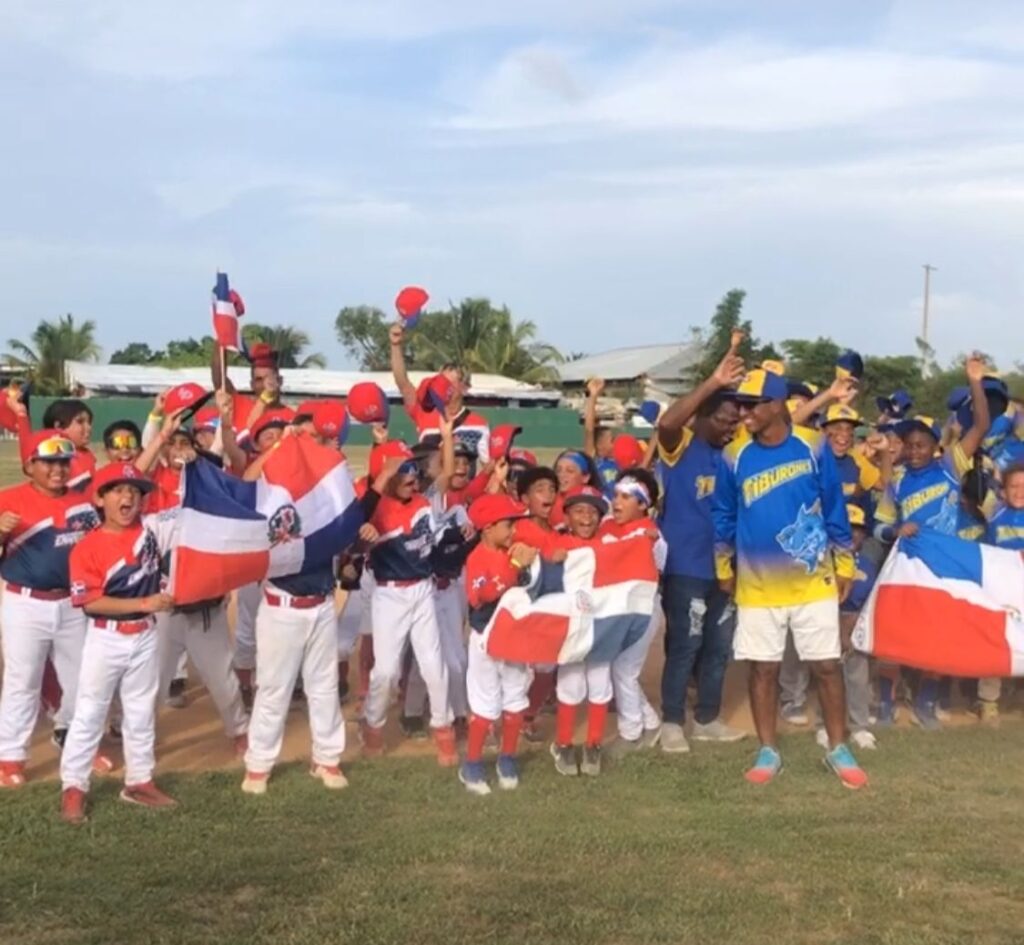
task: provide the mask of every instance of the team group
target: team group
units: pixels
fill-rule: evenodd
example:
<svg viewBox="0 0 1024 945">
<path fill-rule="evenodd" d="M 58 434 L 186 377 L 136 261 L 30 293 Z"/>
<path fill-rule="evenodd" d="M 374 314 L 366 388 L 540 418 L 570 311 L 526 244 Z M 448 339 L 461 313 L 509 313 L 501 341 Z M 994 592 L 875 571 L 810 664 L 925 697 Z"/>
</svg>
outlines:
<svg viewBox="0 0 1024 945">
<path fill-rule="evenodd" d="M 946 425 L 916 414 L 903 391 L 879 402 L 880 421 L 858 442 L 858 356 L 844 355 L 827 390 L 786 379 L 780 363 L 748 369 L 733 347 L 703 384 L 662 409 L 649 444 L 596 425 L 600 380 L 588 383 L 584 448 L 564 450 L 550 469 L 513 443 L 517 428 L 494 427 L 464 404 L 471 379 L 455 364 L 415 387 L 405 371 L 403 328 L 391 329 L 392 373 L 419 434 L 415 446 L 387 438 L 388 401 L 374 384 L 357 384 L 347 399 L 284 407 L 276 354 L 263 344 L 249 351 L 252 399 L 237 393 L 214 364 L 212 403 L 197 410 L 207 391 L 184 384 L 160 396 L 144 430 L 125 420 L 103 431 L 105 466 L 91 453 L 92 413 L 81 400 L 56 400 L 36 432 L 12 390 L 26 482 L 0 492 L 3 676 L 0 698 L 0 788 L 20 787 L 40 706 L 51 712 L 60 759 L 62 817 L 83 823 L 90 777 L 114 768 L 101 746 L 106 732 L 124 742 L 124 801 L 160 809 L 176 803 L 153 783 L 156 705 L 174 693 L 186 657 L 207 688 L 245 769 L 242 791 L 263 795 L 282 746 L 288 710 L 298 693 L 307 703 L 312 743 L 310 773 L 330 789 L 345 788 L 343 702 L 349 695 L 349 661 L 357 649 L 362 752 L 382 754 L 385 722 L 396 689 L 405 734 L 433 737 L 440 765 L 455 767 L 466 789 L 482 796 L 492 790 L 483 758 L 489 741 L 497 741 L 496 785 L 517 788 L 519 740 L 542 741 L 538 715 L 554 702 L 553 764 L 562 775 L 600 775 L 603 753 L 619 759 L 646 747 L 687 752 L 687 688 L 697 682 L 690 739 L 729 743 L 745 736 L 719 719 L 725 670 L 731 656 L 750 661 L 750 701 L 760 749 L 746 779 L 765 784 L 782 769 L 776 734 L 781 686 L 783 719 L 801 723 L 809 675 L 816 679 L 825 765 L 850 789 L 868 783 L 849 746 L 874 748 L 874 729 L 894 722 L 900 686 L 911 689 L 912 719 L 925 728 L 939 728 L 951 681 L 871 662 L 850 646 L 853 626 L 892 541 L 922 528 L 1024 549 L 1024 412 L 978 358 L 966 362 L 967 386 L 952 393 Z M 177 607 L 166 589 L 165 563 L 187 463 L 214 463 L 228 474 L 255 482 L 285 436 L 309 437 L 325 448 L 341 449 L 351 418 L 374 426 L 368 473 L 356 486 L 366 524 L 333 561 L 237 590 L 235 633 L 229 631 L 226 598 Z M 506 590 L 537 583 L 540 560 L 559 562 L 575 549 L 618 541 L 640 542 L 662 573 L 660 599 L 646 633 L 612 658 L 550 667 L 506 662 L 488 655 L 483 633 Z M 639 680 L 663 610 L 666 644 L 658 714 Z M 989 722 L 997 718 L 1001 681 L 977 681 L 978 712 Z M 609 707 L 614 699 L 617 736 L 605 747 Z M 574 745 L 578 708 L 586 705 L 583 745 Z M 338 587 L 347 592 L 340 615 L 334 606 Z"/>
</svg>

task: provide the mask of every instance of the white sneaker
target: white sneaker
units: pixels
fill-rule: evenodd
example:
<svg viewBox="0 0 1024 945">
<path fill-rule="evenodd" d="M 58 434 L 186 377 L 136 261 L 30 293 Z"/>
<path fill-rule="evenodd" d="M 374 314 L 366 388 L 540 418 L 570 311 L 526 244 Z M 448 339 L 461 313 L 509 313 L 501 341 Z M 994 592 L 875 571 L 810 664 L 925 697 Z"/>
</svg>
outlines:
<svg viewBox="0 0 1024 945">
<path fill-rule="evenodd" d="M 746 732 L 730 727 L 717 718 L 710 722 L 702 724 L 694 722 L 690 737 L 697 741 L 729 743 L 736 742 L 743 739 L 747 736 Z"/>
<path fill-rule="evenodd" d="M 644 728 L 641 737 L 641 744 L 643 748 L 654 748 L 660 742 L 662 734 L 662 729 L 660 723 L 658 726 L 650 728 Z"/>
<path fill-rule="evenodd" d="M 660 744 L 662 751 L 668 753 L 685 753 L 691 750 L 681 725 L 674 723 L 663 723 L 661 727 Z"/>
<path fill-rule="evenodd" d="M 873 733 L 867 730 L 860 730 L 855 732 L 851 736 L 851 740 L 854 745 L 860 749 L 866 749 L 873 750 L 877 748 L 877 740 Z"/>
<path fill-rule="evenodd" d="M 781 709 L 780 715 L 784 722 L 797 726 L 803 726 L 809 724 L 809 718 L 804 705 L 784 704 Z"/>
<path fill-rule="evenodd" d="M 241 790 L 245 793 L 255 795 L 264 795 L 267 791 L 268 774 L 251 772 L 247 771 L 241 786 Z"/>
<path fill-rule="evenodd" d="M 310 775 L 320 780 L 326 788 L 333 790 L 339 790 L 347 787 L 349 783 L 339 766 L 313 765 L 310 769 Z"/>
<path fill-rule="evenodd" d="M 816 743 L 821 747 L 826 750 L 830 748 L 828 736 L 826 731 L 823 727 L 817 729 L 815 737 Z"/>
</svg>

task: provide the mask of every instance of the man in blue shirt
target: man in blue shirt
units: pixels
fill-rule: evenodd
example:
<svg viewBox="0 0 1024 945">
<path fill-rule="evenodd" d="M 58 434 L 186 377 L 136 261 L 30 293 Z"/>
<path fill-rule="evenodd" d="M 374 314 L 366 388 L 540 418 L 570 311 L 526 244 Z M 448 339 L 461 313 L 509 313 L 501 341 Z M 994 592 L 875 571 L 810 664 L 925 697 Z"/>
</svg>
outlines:
<svg viewBox="0 0 1024 945">
<path fill-rule="evenodd" d="M 666 409 L 658 424 L 658 440 L 665 496 L 659 526 L 669 547 L 661 594 L 666 617 L 665 658 L 662 679 L 662 749 L 667 752 L 685 752 L 690 749 L 683 731 L 687 685 L 699 657 L 698 694 L 693 731 L 694 740 L 736 741 L 745 735 L 718 720 L 725 672 L 729 657 L 735 621 L 735 609 L 728 595 L 719 588 L 714 571 L 714 528 L 711 515 L 711 500 L 722 449 L 734 434 L 738 420 L 737 406 L 725 393 L 744 376 L 743 360 L 730 351 L 710 378 Z"/>
</svg>

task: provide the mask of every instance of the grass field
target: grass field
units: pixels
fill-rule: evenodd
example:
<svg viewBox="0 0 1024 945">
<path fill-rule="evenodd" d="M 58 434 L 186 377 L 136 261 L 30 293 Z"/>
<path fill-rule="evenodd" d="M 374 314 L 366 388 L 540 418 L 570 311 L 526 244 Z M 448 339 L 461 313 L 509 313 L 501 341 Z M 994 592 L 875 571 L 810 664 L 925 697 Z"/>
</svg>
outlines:
<svg viewBox="0 0 1024 945">
<path fill-rule="evenodd" d="M 525 756 L 521 790 L 474 798 L 428 758 L 394 757 L 346 765 L 352 787 L 331 795 L 293 764 L 278 768 L 266 798 L 252 798 L 239 792 L 240 770 L 161 774 L 160 780 L 182 803 L 174 812 L 155 814 L 118 803 L 116 777 L 94 785 L 91 823 L 78 831 L 58 821 L 58 784 L 40 779 L 19 792 L 0 794 L 0 944 L 114 943 L 410 943 L 414 945 L 686 943 L 952 945 L 1024 942 L 1024 817 L 1024 720 L 1013 711 L 998 732 L 969 723 L 934 735 L 904 729 L 883 734 L 878 752 L 861 755 L 873 784 L 863 793 L 848 793 L 824 770 L 810 734 L 788 735 L 781 744 L 787 767 L 778 783 L 756 790 L 741 779 L 753 745 L 697 746 L 689 756 L 638 755 L 594 780 L 560 778 L 542 747 Z M 12 444 L 0 444 L 0 485 L 18 480 Z"/>
<path fill-rule="evenodd" d="M 868 761 L 874 784 L 861 794 L 846 793 L 824 770 L 810 736 L 790 736 L 782 745 L 788 768 L 776 784 L 755 790 L 740 778 L 750 746 L 705 747 L 687 757 L 637 756 L 596 780 L 565 779 L 555 774 L 543 750 L 529 756 L 519 792 L 474 798 L 428 759 L 388 759 L 350 765 L 350 789 L 331 796 L 295 765 L 276 774 L 266 798 L 244 796 L 233 772 L 163 779 L 182 807 L 164 815 L 117 803 L 114 782 L 96 788 L 91 823 L 78 831 L 57 821 L 57 785 L 39 784 L 0 798 L 0 940 L 7 945 L 66 943 L 473 943 L 841 943 L 905 945 L 1020 942 L 1024 936 L 1024 820 L 1020 817 L 1024 727 L 1017 723 L 996 732 L 967 727 L 930 737 L 914 732 L 893 733 Z"/>
</svg>

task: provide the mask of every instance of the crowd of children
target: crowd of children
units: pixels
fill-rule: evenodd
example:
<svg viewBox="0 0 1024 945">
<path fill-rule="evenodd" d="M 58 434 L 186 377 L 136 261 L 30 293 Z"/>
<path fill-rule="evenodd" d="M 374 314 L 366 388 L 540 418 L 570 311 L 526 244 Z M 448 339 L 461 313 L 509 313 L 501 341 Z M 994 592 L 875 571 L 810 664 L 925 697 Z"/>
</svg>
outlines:
<svg viewBox="0 0 1024 945">
<path fill-rule="evenodd" d="M 507 791 L 519 785 L 519 742 L 542 740 L 540 713 L 555 709 L 550 751 L 559 774 L 598 776 L 606 753 L 617 761 L 645 747 L 685 753 L 687 686 L 697 683 L 691 739 L 729 743 L 745 736 L 719 718 L 725 669 L 733 650 L 753 661 L 752 702 L 761 748 L 748 780 L 764 783 L 782 768 L 774 740 L 778 680 L 784 720 L 806 723 L 807 667 L 818 681 L 827 764 L 848 787 L 867 783 L 845 745 L 874 749 L 877 730 L 895 721 L 901 686 L 911 690 L 912 720 L 926 729 L 940 728 L 953 681 L 873 662 L 850 647 L 853 627 L 893 540 L 925 529 L 1024 550 L 1024 411 L 977 357 L 967 361 L 967 386 L 951 395 L 948 423 L 915 414 L 904 391 L 879 401 L 880 420 L 862 437 L 855 355 L 841 358 L 835 383 L 823 391 L 785 378 L 782 365 L 746 366 L 732 349 L 709 379 L 659 413 L 647 444 L 596 425 L 596 404 L 604 382 L 588 383 L 584 447 L 565 449 L 549 468 L 515 443 L 518 427 L 493 427 L 465 405 L 471 379 L 455 364 L 416 387 L 404 368 L 402 327 L 391 331 L 392 369 L 402 400 L 418 431 L 414 445 L 387 437 L 388 402 L 373 384 L 353 389 L 347 404 L 325 400 L 285 406 L 274 351 L 252 347 L 250 397 L 235 391 L 215 365 L 212 390 L 182 384 L 159 397 L 144 429 L 125 419 L 103 430 L 104 463 L 92 451 L 92 413 L 84 400 L 56 400 L 36 430 L 12 392 L 26 482 L 0 492 L 3 682 L 0 697 L 0 788 L 23 785 L 30 742 L 41 706 L 50 713 L 61 754 L 62 817 L 82 823 L 91 776 L 114 768 L 102 746 L 105 734 L 124 743 L 124 801 L 156 808 L 175 804 L 153 781 L 156 708 L 182 694 L 181 665 L 187 660 L 209 692 L 245 771 L 242 791 L 263 795 L 281 750 L 289 705 L 304 698 L 311 734 L 310 774 L 332 790 L 347 786 L 342 767 L 351 658 L 358 652 L 358 715 L 363 755 L 381 755 L 390 705 L 398 690 L 403 733 L 433 738 L 438 760 L 474 795 L 491 793 L 484 753 L 497 741 L 496 784 Z M 374 444 L 358 499 L 365 525 L 334 561 L 238 589 L 235 633 L 229 630 L 226 597 L 178 607 L 167 589 L 165 562 L 186 464 L 208 462 L 245 481 L 256 481 L 283 436 L 303 436 L 340 450 L 351 419 L 373 425 Z M 487 653 L 482 634 L 509 588 L 539 589 L 542 561 L 557 565 L 579 549 L 623 541 L 638 542 L 662 574 L 661 595 L 647 631 L 622 651 L 559 667 L 500 661 Z M 808 567 L 800 611 L 774 592 L 776 563 L 757 557 L 766 541 Z M 666 648 L 658 714 L 640 685 L 641 672 L 663 621 Z M 778 529 L 786 485 L 807 471 L 818 477 L 794 524 Z M 1000 679 L 969 681 L 982 720 L 997 721 Z M 770 491 L 773 504 L 754 517 L 750 506 Z M 586 706 L 583 744 L 575 744 L 579 707 Z M 611 707 L 618 733 L 605 748 Z"/>
</svg>

